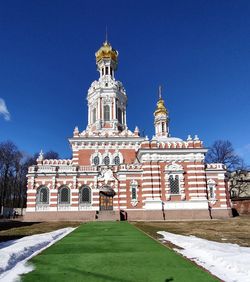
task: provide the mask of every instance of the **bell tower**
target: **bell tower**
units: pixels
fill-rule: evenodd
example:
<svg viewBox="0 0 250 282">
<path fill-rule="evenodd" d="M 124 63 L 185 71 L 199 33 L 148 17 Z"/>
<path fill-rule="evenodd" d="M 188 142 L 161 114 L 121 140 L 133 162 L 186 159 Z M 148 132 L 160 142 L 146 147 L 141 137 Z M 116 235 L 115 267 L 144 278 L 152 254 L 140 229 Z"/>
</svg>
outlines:
<svg viewBox="0 0 250 282">
<path fill-rule="evenodd" d="M 97 69 L 99 73 L 99 77 L 98 81 L 94 81 L 88 91 L 87 99 L 88 103 L 88 125 L 86 130 L 96 134 L 105 131 L 109 134 L 115 134 L 127 129 L 126 116 L 126 111 L 127 99 L 126 92 L 121 82 L 115 79 L 115 71 L 117 70 L 118 62 L 118 51 L 112 48 L 111 44 L 106 40 L 97 52 L 95 53 Z"/>
<path fill-rule="evenodd" d="M 156 109 L 154 113 L 154 118 L 155 134 L 156 138 L 160 139 L 164 139 L 164 137 L 169 137 L 169 121 L 168 112 L 165 106 L 164 101 L 162 98 L 162 88 L 163 87 L 159 86 L 159 90 L 158 94 L 159 96 Z"/>
</svg>

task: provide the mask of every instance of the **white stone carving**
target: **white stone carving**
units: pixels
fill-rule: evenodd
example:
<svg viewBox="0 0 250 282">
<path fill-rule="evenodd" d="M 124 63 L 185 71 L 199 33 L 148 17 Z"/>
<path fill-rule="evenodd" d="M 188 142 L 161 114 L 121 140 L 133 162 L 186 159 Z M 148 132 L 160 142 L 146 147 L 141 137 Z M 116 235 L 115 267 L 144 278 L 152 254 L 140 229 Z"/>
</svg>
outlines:
<svg viewBox="0 0 250 282">
<path fill-rule="evenodd" d="M 105 184 L 108 184 L 108 182 L 116 180 L 115 179 L 113 175 L 113 173 L 111 169 L 103 169 L 100 173 L 100 175 L 98 177 L 98 181 L 104 181 Z"/>
</svg>

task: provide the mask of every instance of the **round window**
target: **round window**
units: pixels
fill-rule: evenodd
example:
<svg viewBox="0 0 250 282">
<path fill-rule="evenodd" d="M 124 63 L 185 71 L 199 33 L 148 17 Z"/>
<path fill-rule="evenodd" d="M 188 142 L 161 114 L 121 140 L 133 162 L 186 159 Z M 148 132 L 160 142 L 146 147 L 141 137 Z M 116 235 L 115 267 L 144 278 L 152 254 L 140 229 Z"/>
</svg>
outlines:
<svg viewBox="0 0 250 282">
<path fill-rule="evenodd" d="M 108 166 L 110 164 L 110 160 L 108 156 L 105 156 L 103 160 L 104 165 Z"/>
<path fill-rule="evenodd" d="M 95 156 L 93 160 L 94 165 L 99 165 L 100 161 L 98 156 Z"/>
</svg>

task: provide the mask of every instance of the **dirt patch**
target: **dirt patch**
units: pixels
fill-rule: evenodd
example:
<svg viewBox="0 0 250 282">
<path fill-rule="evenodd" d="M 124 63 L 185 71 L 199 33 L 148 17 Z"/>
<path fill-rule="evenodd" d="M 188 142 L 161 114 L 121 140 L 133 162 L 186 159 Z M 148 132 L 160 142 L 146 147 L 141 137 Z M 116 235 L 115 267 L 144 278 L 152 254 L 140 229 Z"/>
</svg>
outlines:
<svg viewBox="0 0 250 282">
<path fill-rule="evenodd" d="M 165 231 L 177 234 L 186 235 L 191 235 L 195 236 L 209 240 L 226 243 L 235 243 L 241 246 L 250 247 L 250 216 L 242 216 L 223 220 L 214 220 L 192 221 L 180 221 L 158 222 L 137 222 L 133 223 L 139 228 L 153 237 L 157 239 L 162 238 L 156 231 Z"/>
<path fill-rule="evenodd" d="M 31 222 L 9 221 L 2 221 L 4 222 L 0 222 L 0 242 L 18 239 L 27 236 L 43 233 L 50 232 L 59 229 L 69 227 L 76 227 L 80 225 L 80 223 L 78 222 Z"/>
</svg>

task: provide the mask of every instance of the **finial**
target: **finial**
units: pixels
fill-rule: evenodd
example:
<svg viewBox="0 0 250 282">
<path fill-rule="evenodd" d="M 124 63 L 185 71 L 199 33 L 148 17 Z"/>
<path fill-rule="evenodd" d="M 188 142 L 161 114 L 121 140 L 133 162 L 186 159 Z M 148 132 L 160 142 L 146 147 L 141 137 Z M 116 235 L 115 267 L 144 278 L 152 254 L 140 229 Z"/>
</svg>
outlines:
<svg viewBox="0 0 250 282">
<path fill-rule="evenodd" d="M 41 150 L 39 155 L 37 161 L 42 161 L 43 159 L 43 151 Z"/>
<path fill-rule="evenodd" d="M 158 96 L 159 94 L 159 101 L 162 97 L 162 87 L 163 86 L 159 85 Z"/>
<path fill-rule="evenodd" d="M 106 31 L 105 38 L 105 42 L 108 43 L 108 33 L 107 24 L 106 27 Z"/>
<path fill-rule="evenodd" d="M 195 135 L 194 139 L 195 141 L 199 141 L 199 139 L 198 135 Z"/>
</svg>

